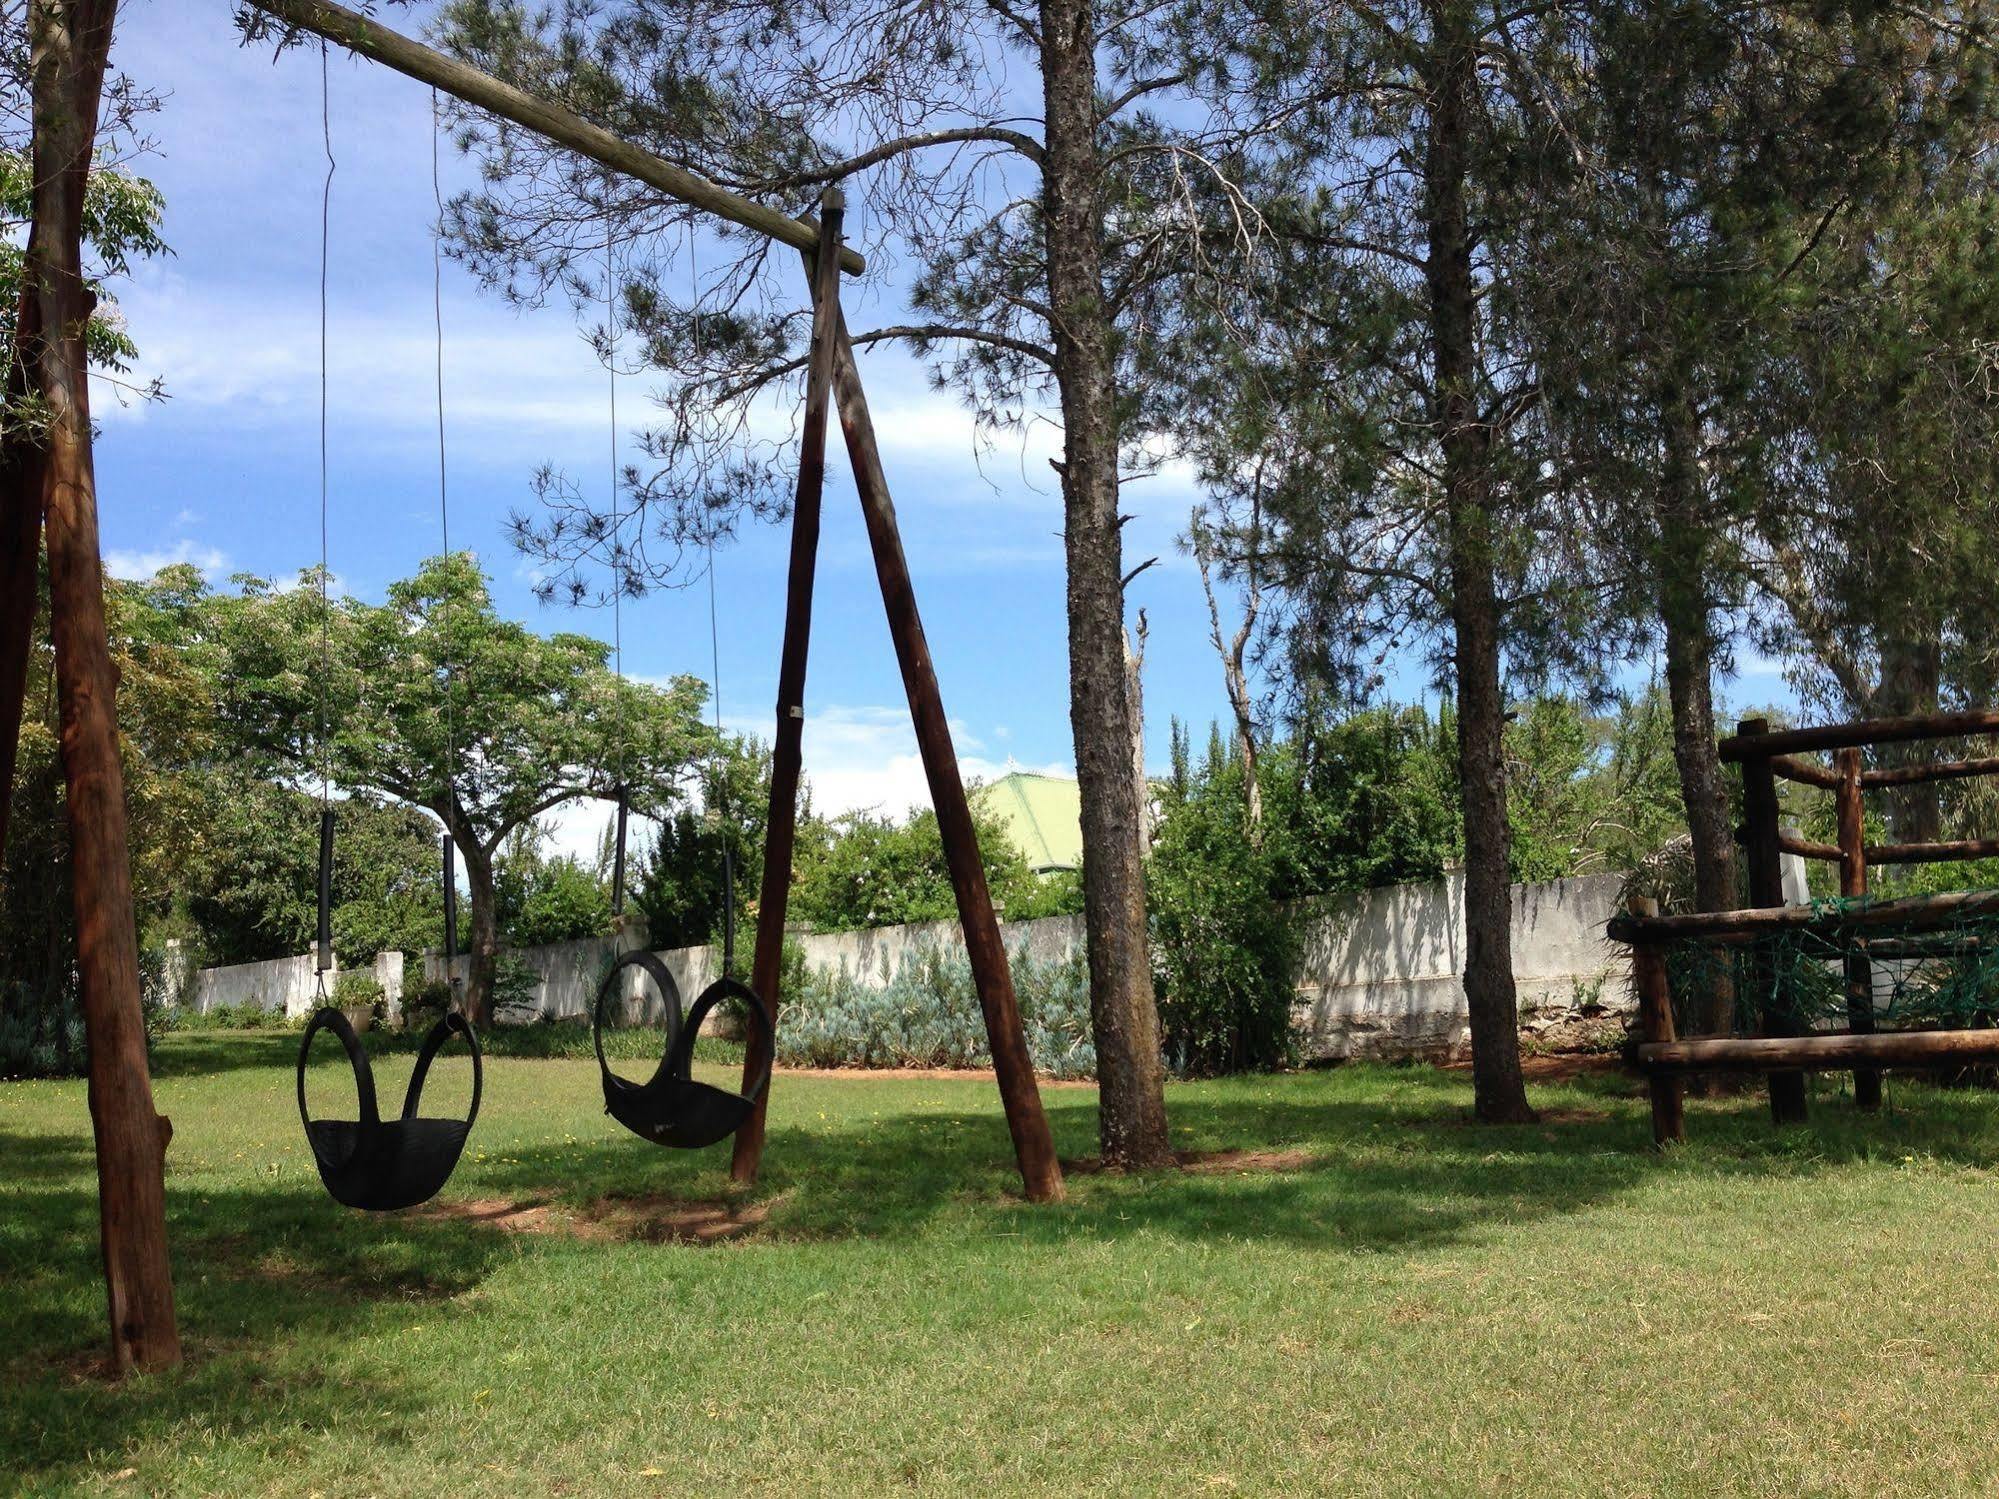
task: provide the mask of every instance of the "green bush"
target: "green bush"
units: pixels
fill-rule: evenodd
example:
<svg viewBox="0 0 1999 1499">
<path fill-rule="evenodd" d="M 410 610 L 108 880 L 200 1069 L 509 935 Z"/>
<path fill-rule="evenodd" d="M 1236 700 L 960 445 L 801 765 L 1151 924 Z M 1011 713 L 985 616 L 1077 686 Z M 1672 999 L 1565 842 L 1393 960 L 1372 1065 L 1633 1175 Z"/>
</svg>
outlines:
<svg viewBox="0 0 1999 1499">
<path fill-rule="evenodd" d="M 502 951 L 497 955 L 492 989 L 491 1008 L 496 1022 L 504 1012 L 513 1012 L 511 1019 L 516 1023 L 525 1018 L 541 1019 L 540 996 L 541 976 L 536 970 L 511 951 Z M 522 1011 L 531 1012 L 523 1017 Z"/>
<path fill-rule="evenodd" d="M 332 1002 L 335 1007 L 348 1012 L 367 1010 L 373 1022 L 380 1023 L 386 1018 L 386 1000 L 384 988 L 370 970 L 352 969 L 339 972 L 333 987 Z"/>
<path fill-rule="evenodd" d="M 420 978 L 406 983 L 401 1002 L 402 1029 L 414 1031 L 428 1031 L 451 1007 L 454 997 L 452 987 L 447 979 L 441 978 Z M 420 971 L 422 962 L 409 963 L 406 957 L 406 971 Z"/>
<path fill-rule="evenodd" d="M 832 974 L 807 974 L 801 984 L 787 992 L 777 1036 L 777 1058 L 783 1065 L 830 1067 L 981 1067 L 991 1065 L 985 1029 L 967 958 L 931 950 L 908 960 L 880 985 L 865 984 L 844 968 Z M 1014 958 L 1013 975 L 1030 1053 L 1037 1071 L 1064 1078 L 1093 1076 L 1096 1061 L 1090 1024 L 1087 975 L 1081 959 L 1041 963 L 1021 955 Z"/>
<path fill-rule="evenodd" d="M 61 984 L 49 989 L 20 979 L 0 983 L 0 1078 L 81 1076 L 87 1069 L 88 1049 L 76 978 L 72 969 Z M 150 946 L 140 950 L 141 1005 L 148 1049 L 178 1025 L 180 1017 L 165 982 L 164 952 Z"/>
<path fill-rule="evenodd" d="M 1175 775 L 1165 794 L 1166 814 L 1147 878 L 1163 1048 L 1170 1066 L 1183 1075 L 1209 1075 L 1282 1066 L 1295 1054 L 1292 1015 L 1301 942 L 1300 923 L 1287 902 L 1284 830 L 1268 818 L 1259 830 L 1249 826 L 1241 763 L 1216 736 L 1198 773 L 1188 768 L 1185 737 L 1175 734 Z"/>
</svg>

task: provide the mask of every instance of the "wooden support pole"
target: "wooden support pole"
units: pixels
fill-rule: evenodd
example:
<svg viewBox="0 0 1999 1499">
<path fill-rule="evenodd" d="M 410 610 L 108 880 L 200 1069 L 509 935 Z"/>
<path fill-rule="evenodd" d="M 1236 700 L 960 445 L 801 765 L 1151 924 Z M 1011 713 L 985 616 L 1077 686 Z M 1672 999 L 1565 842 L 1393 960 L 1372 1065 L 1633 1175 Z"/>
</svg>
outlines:
<svg viewBox="0 0 1999 1499">
<path fill-rule="evenodd" d="M 813 314 L 799 465 L 795 489 L 770 786 L 750 986 L 767 1006 L 773 1023 L 770 1037 L 752 1025 L 746 1043 L 745 1080 L 754 1079 L 769 1065 L 780 1005 L 784 939 L 792 874 L 812 604 L 819 537 L 838 300 L 838 274 L 827 251 L 839 244 L 845 201 L 837 190 L 828 190 L 821 203 L 821 251 L 807 259 Z M 739 1182 L 754 1182 L 761 1164 L 770 1086 L 766 1087 L 749 1119 L 734 1136 L 730 1174 Z"/>
<path fill-rule="evenodd" d="M 115 699 L 118 677 L 109 649 L 103 597 L 84 333 L 92 309 L 81 256 L 82 219 L 116 0 L 29 0 L 33 106 L 33 219 L 22 274 L 39 299 L 38 338 L 28 354 L 47 417 L 41 500 L 50 572 L 51 622 L 59 701 L 59 740 L 66 781 L 79 985 L 89 1052 L 89 1102 L 96 1142 L 103 1265 L 107 1282 L 112 1368 L 162 1368 L 181 1361 L 165 1228 L 164 1155 L 172 1128 L 155 1110 L 147 1059 Z"/>
<path fill-rule="evenodd" d="M 1841 855 L 1841 895 L 1848 898 L 1865 897 L 1868 887 L 1861 754 L 1857 747 L 1845 747 L 1835 752 L 1835 763 L 1840 779 L 1837 797 L 1838 838 Z M 1844 965 L 1850 1029 L 1858 1035 L 1876 1030 L 1871 960 L 1856 943 L 1850 947 Z M 1853 1074 L 1856 1104 L 1865 1109 L 1879 1109 L 1882 1099 L 1882 1078 L 1878 1068 L 1857 1068 Z"/>
<path fill-rule="evenodd" d="M 1870 864 L 1913 864 L 1985 859 L 1999 856 L 1999 838 L 1939 841 L 1935 843 L 1875 845 L 1865 851 Z"/>
<path fill-rule="evenodd" d="M 1844 856 L 1840 846 L 1807 839 L 1788 832 L 1779 832 L 1779 851 L 1823 862 L 1840 863 Z"/>
<path fill-rule="evenodd" d="M 643 183 L 680 201 L 809 253 L 817 245 L 817 227 L 735 193 L 616 136 L 567 109 L 534 96 L 384 26 L 379 20 L 325 0 L 247 0 L 248 4 L 293 27 L 310 32 L 482 110 L 531 130 L 583 157 Z M 844 246 L 839 253 L 840 267 L 857 275 L 865 269 L 864 258 Z"/>
<path fill-rule="evenodd" d="M 1660 948 L 1643 944 L 1632 950 L 1633 980 L 1637 995 L 1641 1038 L 1644 1045 L 1666 1044 L 1676 1039 L 1669 980 Z M 1685 1140 L 1683 1085 L 1680 1079 L 1661 1070 L 1650 1070 L 1647 1077 L 1655 1147 Z M 1658 915 L 1658 903 L 1649 897 L 1633 896 L 1629 904 L 1632 915 L 1643 917 Z"/>
<path fill-rule="evenodd" d="M 1814 762 L 1787 755 L 1770 756 L 1769 762 L 1774 774 L 1780 778 L 1835 791 L 1839 784 L 1838 773 Z"/>
<path fill-rule="evenodd" d="M 844 321 L 836 313 L 834 391 L 925 772 L 936 814 L 1004 1107 L 1027 1197 L 1036 1202 L 1060 1201 L 1066 1193 L 1034 1074 L 1004 944 L 993 908 L 971 816 L 857 366 Z"/>
<path fill-rule="evenodd" d="M 1782 885 L 1780 811 L 1774 774 L 1767 754 L 1742 757 L 1744 823 L 1743 838 L 1751 906 L 1773 909 L 1785 905 Z M 1756 992 L 1766 1005 L 1763 1029 L 1768 1036 L 1794 1034 L 1799 1026 L 1790 1010 L 1786 982 L 1767 956 L 1759 953 L 1755 964 Z M 1808 1116 L 1805 1080 L 1799 1072 L 1771 1072 L 1768 1082 L 1772 1120 L 1779 1124 L 1803 1122 Z M 1766 719 L 1744 720 L 1738 727 L 1739 742 L 1752 743 L 1769 733 Z"/>
</svg>

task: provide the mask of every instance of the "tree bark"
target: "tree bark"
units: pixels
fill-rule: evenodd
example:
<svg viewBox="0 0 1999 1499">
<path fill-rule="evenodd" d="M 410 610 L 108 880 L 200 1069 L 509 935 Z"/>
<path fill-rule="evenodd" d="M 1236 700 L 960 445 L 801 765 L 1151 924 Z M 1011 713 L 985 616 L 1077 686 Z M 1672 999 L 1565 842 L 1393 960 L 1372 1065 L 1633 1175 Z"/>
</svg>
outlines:
<svg viewBox="0 0 1999 1499">
<path fill-rule="evenodd" d="M 495 883 L 492 851 L 471 836 L 458 839 L 468 890 L 470 929 L 468 974 L 462 1009 L 468 1021 L 478 1028 L 489 1025 L 498 948 Z"/>
<path fill-rule="evenodd" d="M 1694 456 L 1691 415 L 1675 392 L 1664 401 L 1664 457 L 1657 522 L 1660 549 L 1658 607 L 1662 630 L 1675 762 L 1689 828 L 1696 911 L 1726 911 L 1738 906 L 1733 833 L 1714 720 L 1712 684 L 1713 636 L 1705 590 L 1707 554 Z M 1718 980 L 1698 1027 L 1706 1034 L 1728 1034 L 1734 1024 L 1735 994 L 1717 966 Z M 1706 1080 L 1695 1078 L 1689 1085 L 1701 1091 Z"/>
<path fill-rule="evenodd" d="M 1095 13 L 1090 0 L 1045 0 L 1040 9 L 1045 131 L 1043 202 L 1056 373 L 1064 425 L 1064 459 L 1060 466 L 1064 504 L 1072 730 L 1080 791 L 1087 949 L 1099 1083 L 1100 1149 L 1106 1166 L 1132 1169 L 1171 1161 L 1146 921 L 1142 813 L 1131 772 L 1132 704 L 1125 669 L 1115 370 L 1102 281 L 1102 166 L 1097 138 Z"/>
<path fill-rule="evenodd" d="M 60 705 L 59 737 L 67 788 L 79 984 L 89 1049 L 89 1099 L 97 1150 L 103 1263 L 108 1293 L 112 1366 L 119 1371 L 177 1365 L 181 1358 L 165 1229 L 164 1156 L 172 1128 L 155 1110 L 148 1068 L 115 701 L 117 680 L 104 615 L 84 333 L 91 308 L 81 257 L 82 214 L 115 11 L 115 0 L 30 0 L 34 202 L 23 276 L 38 300 L 37 338 L 27 353 L 48 420 L 41 500 L 49 560 L 52 634 Z"/>
<path fill-rule="evenodd" d="M 1442 448 L 1458 698 L 1458 753 L 1465 832 L 1466 993 L 1470 1015 L 1476 1117 L 1485 1122 L 1524 1122 L 1536 1117 L 1526 1098 L 1519 1054 L 1517 996 L 1511 961 L 1510 834 L 1503 741 L 1505 711 L 1493 532 L 1499 523 L 1491 464 L 1490 431 L 1477 412 L 1476 292 L 1467 198 L 1468 146 L 1477 56 L 1473 28 L 1454 5 L 1436 11 L 1437 40 L 1425 165 L 1428 294 L 1433 350 L 1435 419 Z"/>
<path fill-rule="evenodd" d="M 0 859 L 4 859 L 33 631 L 39 593 L 37 567 L 42 521 L 42 445 L 16 420 L 0 438 Z M 26 352 L 38 337 L 39 302 L 24 278 L 15 324 L 15 345 L 4 387 L 5 410 L 18 413 L 31 395 L 31 375 Z"/>
</svg>

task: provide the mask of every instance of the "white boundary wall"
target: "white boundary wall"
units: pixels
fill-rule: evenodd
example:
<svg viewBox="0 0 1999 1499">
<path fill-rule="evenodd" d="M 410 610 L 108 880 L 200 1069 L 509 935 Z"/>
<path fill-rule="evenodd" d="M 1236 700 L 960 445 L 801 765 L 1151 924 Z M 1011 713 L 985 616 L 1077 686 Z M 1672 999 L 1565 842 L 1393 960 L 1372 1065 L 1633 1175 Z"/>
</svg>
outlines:
<svg viewBox="0 0 1999 1499">
<path fill-rule="evenodd" d="M 198 970 L 183 974 L 175 986 L 180 1004 L 202 1014 L 223 1006 L 238 1007 L 248 1005 L 294 1017 L 309 1015 L 318 1003 L 319 986 L 314 954 L 297 957 Z M 382 986 L 389 1015 L 399 1014 L 404 972 L 404 957 L 399 951 L 378 954 L 368 969 Z M 330 998 L 334 991 L 337 969 L 325 974 L 325 991 Z"/>
<path fill-rule="evenodd" d="M 1464 931 L 1462 874 L 1436 882 L 1385 888 L 1317 902 L 1301 965 L 1296 1016 L 1303 1053 L 1310 1059 L 1389 1057 L 1456 1052 L 1468 1045 L 1468 1015 L 1462 983 Z M 1534 1031 L 1629 1010 L 1628 975 L 1622 949 L 1603 938 L 1604 924 L 1615 911 L 1623 875 L 1599 875 L 1513 888 L 1512 939 L 1523 1028 Z M 497 1017 L 504 1022 L 588 1016 L 600 976 L 615 955 L 643 941 L 643 926 L 632 920 L 620 935 L 517 951 L 540 980 L 532 1005 Z M 798 934 L 809 968 L 826 973 L 843 969 L 862 983 L 884 985 L 899 965 L 931 951 L 963 952 L 956 923 L 936 922 L 851 932 Z M 181 1000 L 198 1010 L 250 1002 L 294 1016 L 309 1012 L 317 993 L 310 956 L 189 974 Z M 1084 952 L 1082 918 L 1054 917 L 1004 924 L 1006 948 L 1043 961 L 1060 961 Z M 699 947 L 659 952 L 689 1004 L 714 977 L 720 964 L 716 949 Z M 403 989 L 402 956 L 390 952 L 376 959 L 375 971 L 394 1007 Z M 638 1020 L 652 991 L 629 969 L 628 1014 Z M 430 953 L 423 964 L 429 978 L 445 973 L 443 958 Z M 468 960 L 461 956 L 451 967 L 462 977 Z"/>
</svg>

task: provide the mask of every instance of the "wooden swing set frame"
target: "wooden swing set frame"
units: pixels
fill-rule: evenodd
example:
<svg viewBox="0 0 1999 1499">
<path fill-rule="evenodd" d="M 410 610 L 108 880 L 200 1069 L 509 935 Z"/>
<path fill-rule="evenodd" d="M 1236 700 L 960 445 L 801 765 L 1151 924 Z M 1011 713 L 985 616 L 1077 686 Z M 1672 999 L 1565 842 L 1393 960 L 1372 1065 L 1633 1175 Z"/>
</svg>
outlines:
<svg viewBox="0 0 1999 1499">
<path fill-rule="evenodd" d="M 0 839 L 4 839 L 21 692 L 33 623 L 36 532 L 45 532 L 51 572 L 51 622 L 62 685 L 62 737 L 68 776 L 79 960 L 91 1059 L 90 1098 L 98 1149 L 101 1221 L 115 1369 L 170 1366 L 181 1359 L 164 1229 L 164 1154 L 172 1127 L 154 1109 L 140 1010 L 136 944 L 114 702 L 116 675 L 106 640 L 81 328 L 91 310 L 81 262 L 81 211 L 116 0 L 72 0 L 58 24 L 72 58 L 55 68 L 70 109 L 53 124 L 36 102 L 36 213 L 24 284 L 14 378 L 56 408 L 44 443 L 0 449 L 1 555 L 11 587 L 0 615 L 0 713 L 13 706 L 0 767 Z M 670 197 L 800 250 L 812 296 L 812 336 L 790 542 L 769 810 L 751 984 L 777 1015 L 801 762 L 805 686 L 829 409 L 837 410 L 944 850 L 1025 1196 L 1036 1203 L 1061 1200 L 1065 1185 L 1031 1063 L 1012 978 L 858 366 L 839 302 L 839 272 L 862 272 L 864 259 L 840 240 L 845 204 L 837 188 L 823 194 L 819 219 L 795 218 L 753 201 L 330 0 L 244 0 L 275 19 L 412 78 Z M 754 1181 L 765 1146 L 766 1091 L 733 1145 L 732 1176 Z M 744 1062 L 748 1078 L 768 1063 L 768 1043 L 756 1037 Z"/>
</svg>

